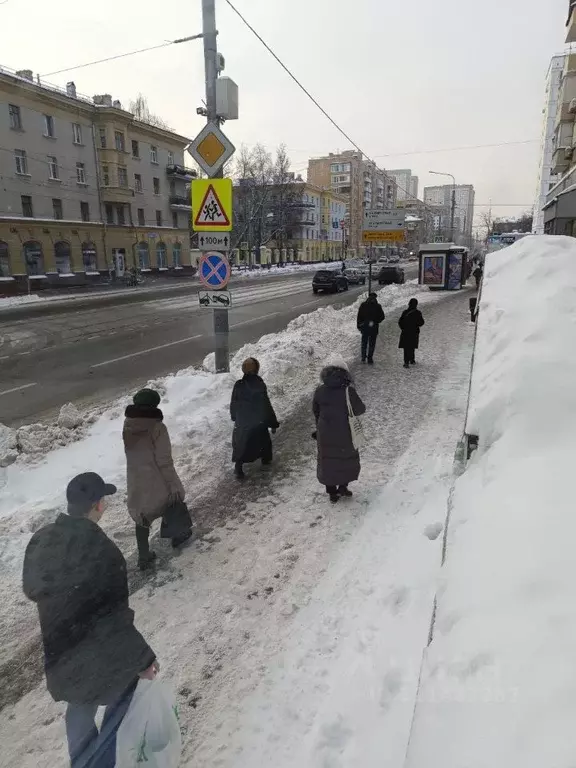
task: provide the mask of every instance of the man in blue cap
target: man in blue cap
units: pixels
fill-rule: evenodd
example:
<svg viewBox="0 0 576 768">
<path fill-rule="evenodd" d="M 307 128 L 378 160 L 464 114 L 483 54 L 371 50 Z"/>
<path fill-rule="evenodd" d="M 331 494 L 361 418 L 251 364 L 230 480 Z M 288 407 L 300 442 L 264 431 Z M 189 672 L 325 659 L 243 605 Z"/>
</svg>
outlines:
<svg viewBox="0 0 576 768">
<path fill-rule="evenodd" d="M 26 550 L 23 572 L 23 588 L 26 596 L 37 604 L 44 649 L 47 687 L 54 700 L 68 702 L 66 725 L 68 744 L 72 768 L 111 768 L 115 765 L 116 733 L 127 710 L 139 677 L 154 677 L 156 670 L 155 655 L 134 626 L 134 612 L 129 608 L 126 560 L 121 552 L 98 525 L 106 506 L 106 497 L 116 493 L 116 486 L 106 483 L 98 474 L 89 472 L 73 477 L 67 488 L 68 513 L 59 515 L 54 522 L 43 527 L 33 535 Z M 97 708 L 102 705 L 107 706 L 102 727 L 99 732 L 95 723 Z"/>
</svg>

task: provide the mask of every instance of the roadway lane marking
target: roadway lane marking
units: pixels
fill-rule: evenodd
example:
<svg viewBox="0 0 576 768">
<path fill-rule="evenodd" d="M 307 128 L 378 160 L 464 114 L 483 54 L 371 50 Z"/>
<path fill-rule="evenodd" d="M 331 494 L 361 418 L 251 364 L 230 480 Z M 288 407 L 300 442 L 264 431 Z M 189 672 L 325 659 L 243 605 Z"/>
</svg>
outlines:
<svg viewBox="0 0 576 768">
<path fill-rule="evenodd" d="M 7 395 L 13 393 L 33 387 L 37 385 L 36 383 L 31 383 L 17 387 L 12 388 L 4 391 L 0 391 L 0 396 Z"/>
<path fill-rule="evenodd" d="M 119 357 L 99 363 L 90 365 L 89 368 L 98 368 L 110 365 L 114 363 L 119 362 L 149 353 L 192 341 L 203 337 L 203 334 L 200 334 L 179 340 L 167 343 Z"/>
<path fill-rule="evenodd" d="M 253 323 L 257 322 L 277 316 L 281 314 L 280 312 L 275 312 L 269 314 L 236 323 L 229 327 L 232 329 Z"/>
</svg>

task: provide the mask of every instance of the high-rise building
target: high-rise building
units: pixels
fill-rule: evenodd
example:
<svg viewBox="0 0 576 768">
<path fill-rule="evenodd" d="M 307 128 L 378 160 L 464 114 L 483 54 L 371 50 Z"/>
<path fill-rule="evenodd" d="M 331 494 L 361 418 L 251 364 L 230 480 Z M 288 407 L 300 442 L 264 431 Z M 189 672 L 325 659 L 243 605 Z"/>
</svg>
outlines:
<svg viewBox="0 0 576 768">
<path fill-rule="evenodd" d="M 355 250 L 360 248 L 362 237 L 362 229 L 365 209 L 379 209 L 394 208 L 396 201 L 396 183 L 389 173 L 380 169 L 372 162 L 368 160 L 358 151 L 352 150 L 336 154 L 330 153 L 327 157 L 311 158 L 308 165 L 308 182 L 316 187 L 329 188 L 346 198 L 347 204 L 345 226 L 347 246 Z"/>
<path fill-rule="evenodd" d="M 473 227 L 475 192 L 473 185 L 457 185 L 455 189 L 456 195 L 456 203 L 454 219 L 454 241 L 466 244 L 471 240 Z M 438 210 L 437 230 L 443 239 L 449 240 L 450 236 L 450 223 L 453 186 L 449 185 L 424 187 L 424 203 Z"/>
<path fill-rule="evenodd" d="M 190 267 L 190 195 L 186 188 L 195 173 L 184 167 L 184 147 L 189 139 L 170 130 L 141 121 L 108 94 L 87 98 L 78 94 L 72 81 L 64 90 L 36 82 L 30 70 L 15 72 L 0 68 L 0 142 L 3 183 L 0 188 L 0 278 L 18 284 L 33 279 L 39 287 L 43 284 L 76 284 L 93 281 L 113 269 L 118 277 L 132 265 L 146 271 L 165 271 Z"/>
<path fill-rule="evenodd" d="M 410 183 L 410 194 L 413 199 L 418 199 L 419 183 L 419 178 L 416 176 L 411 176 Z"/>
<path fill-rule="evenodd" d="M 395 179 L 397 186 L 397 200 L 405 200 L 412 196 L 412 180 L 413 178 L 411 169 L 394 169 L 386 172 Z"/>
<path fill-rule="evenodd" d="M 541 235 L 544 231 L 544 213 L 543 209 L 546 203 L 546 196 L 549 191 L 559 180 L 559 176 L 552 172 L 553 157 L 555 145 L 554 140 L 558 107 L 566 55 L 557 55 L 552 58 L 547 75 L 544 114 L 537 194 L 533 214 L 533 231 Z"/>
</svg>

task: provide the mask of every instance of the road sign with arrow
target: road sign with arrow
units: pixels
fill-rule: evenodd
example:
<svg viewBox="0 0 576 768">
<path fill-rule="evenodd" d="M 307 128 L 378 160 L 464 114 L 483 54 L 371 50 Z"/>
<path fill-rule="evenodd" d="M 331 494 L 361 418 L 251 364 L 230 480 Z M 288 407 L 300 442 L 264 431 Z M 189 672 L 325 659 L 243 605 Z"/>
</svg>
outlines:
<svg viewBox="0 0 576 768">
<path fill-rule="evenodd" d="M 204 251 L 216 250 L 225 251 L 230 250 L 230 234 L 226 232 L 198 232 L 198 244 L 199 250 Z"/>
</svg>

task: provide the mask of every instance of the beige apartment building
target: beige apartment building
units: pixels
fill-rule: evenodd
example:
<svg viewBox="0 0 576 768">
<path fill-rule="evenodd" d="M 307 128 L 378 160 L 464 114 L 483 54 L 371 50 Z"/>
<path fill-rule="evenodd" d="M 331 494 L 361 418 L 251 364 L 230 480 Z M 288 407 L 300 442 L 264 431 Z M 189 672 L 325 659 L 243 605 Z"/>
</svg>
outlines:
<svg viewBox="0 0 576 768">
<path fill-rule="evenodd" d="M 358 253 L 361 245 L 364 209 L 384 209 L 396 207 L 397 187 L 395 180 L 356 150 L 351 150 L 336 154 L 330 153 L 327 157 L 311 158 L 308 165 L 308 182 L 318 187 L 328 188 L 347 199 L 347 210 L 345 220 L 345 248 Z"/>
<path fill-rule="evenodd" d="M 134 265 L 144 271 L 178 274 L 190 268 L 189 220 L 191 208 L 188 187 L 194 173 L 184 167 L 184 149 L 188 138 L 138 120 L 107 93 L 89 98 L 79 95 L 73 82 L 63 90 L 35 81 L 32 71 L 12 72 L 0 67 L 0 293 L 14 292 L 35 280 L 35 290 L 44 286 L 79 285 L 112 274 L 119 278 Z"/>
</svg>

